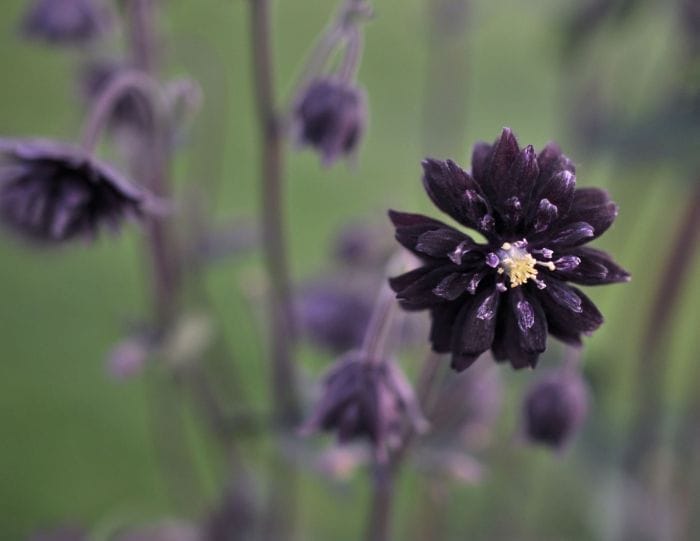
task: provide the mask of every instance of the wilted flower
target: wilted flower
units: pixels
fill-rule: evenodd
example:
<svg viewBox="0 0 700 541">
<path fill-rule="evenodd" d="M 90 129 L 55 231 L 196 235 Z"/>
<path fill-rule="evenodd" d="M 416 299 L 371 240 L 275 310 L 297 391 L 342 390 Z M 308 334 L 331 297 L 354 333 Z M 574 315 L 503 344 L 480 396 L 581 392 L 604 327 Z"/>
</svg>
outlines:
<svg viewBox="0 0 700 541">
<path fill-rule="evenodd" d="M 425 423 L 417 405 L 411 386 L 398 366 L 393 361 L 369 362 L 358 352 L 351 352 L 336 362 L 324 379 L 322 395 L 315 407 L 311 417 L 302 429 L 304 433 L 312 433 L 319 430 L 336 432 L 340 443 L 362 438 L 369 440 L 380 459 L 385 459 L 388 451 L 400 444 L 404 422 L 412 422 L 417 430 L 422 430 Z"/>
<path fill-rule="evenodd" d="M 330 77 L 316 80 L 311 83 L 301 97 L 294 111 L 295 122 L 294 127 L 297 138 L 301 144 L 311 146 L 320 154 L 324 165 L 330 165 L 340 157 L 352 154 L 360 140 L 366 126 L 366 99 L 364 91 L 353 85 L 334 78 Z"/>
<path fill-rule="evenodd" d="M 51 43 L 80 45 L 91 41 L 108 30 L 112 21 L 112 14 L 101 0 L 36 0 L 31 6 L 24 19 L 22 27 L 24 34 L 31 38 Z"/>
<path fill-rule="evenodd" d="M 584 420 L 587 412 L 588 400 L 588 395 L 586 386 L 578 372 L 571 368 L 564 368 L 535 382 L 527 393 L 523 407 L 524 434 L 530 441 L 556 448 L 562 448 L 570 439 Z"/>
<path fill-rule="evenodd" d="M 93 238 L 104 224 L 116 230 L 126 216 L 139 217 L 154 206 L 147 194 L 135 186 L 110 166 L 98 160 L 79 148 L 52 141 L 15 139 L 0 139 L 0 215 L 5 224 L 32 240 L 51 242 L 67 241 L 79 237 Z"/>
<path fill-rule="evenodd" d="M 594 305 L 581 291 L 566 282 L 595 285 L 627 281 L 630 276 L 603 252 L 582 246 L 605 232 L 613 222 L 618 210 L 605 191 L 593 188 L 575 189 L 574 165 L 551 142 L 537 155 L 531 145 L 521 150 L 511 130 L 506 128 L 495 144 L 478 143 L 472 155 L 472 174 L 465 172 L 453 161 L 424 160 L 424 187 L 435 205 L 464 226 L 476 230 L 485 237 L 486 243 L 478 243 L 457 229 L 422 215 L 390 211 L 398 241 L 422 260 L 422 266 L 389 281 L 401 304 L 406 310 L 430 310 L 432 315 L 431 342 L 435 352 L 452 352 L 452 367 L 460 371 L 471 365 L 478 356 L 490 348 L 498 361 L 509 359 L 514 368 L 534 367 L 545 348 L 548 333 L 570 344 L 580 344 L 581 333 L 590 333 L 603 322 L 602 316 Z"/>
<path fill-rule="evenodd" d="M 330 282 L 319 282 L 310 284 L 302 290 L 296 303 L 296 311 L 304 332 L 312 342 L 332 352 L 337 353 L 358 347 L 362 342 L 372 311 L 373 304 L 368 295 L 363 295 L 348 288 L 342 288 L 337 284 Z"/>
<path fill-rule="evenodd" d="M 197 527 L 188 523 L 172 520 L 174 521 L 165 521 L 157 524 L 134 528 L 129 528 L 127 531 L 120 533 L 113 537 L 114 541 L 206 541 Z"/>
<path fill-rule="evenodd" d="M 387 241 L 386 227 L 374 224 L 360 223 L 352 223 L 342 228 L 332 241 L 334 256 L 342 266 L 367 267 L 374 270 L 385 265 L 393 249 L 393 245 Z"/>
</svg>

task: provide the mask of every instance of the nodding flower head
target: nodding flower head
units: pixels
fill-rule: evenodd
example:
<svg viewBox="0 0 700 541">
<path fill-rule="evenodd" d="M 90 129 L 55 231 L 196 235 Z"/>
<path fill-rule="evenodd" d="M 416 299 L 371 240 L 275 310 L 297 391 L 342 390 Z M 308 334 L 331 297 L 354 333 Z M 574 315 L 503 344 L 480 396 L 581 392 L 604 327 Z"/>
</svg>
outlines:
<svg viewBox="0 0 700 541">
<path fill-rule="evenodd" d="M 0 139 L 0 219 L 9 227 L 30 240 L 52 243 L 57 243 L 81 237 L 93 239 L 104 224 L 116 230 L 126 217 L 140 217 L 155 207 L 151 197 L 133 184 L 110 166 L 96 159 L 80 148 L 46 140 Z"/>
<path fill-rule="evenodd" d="M 569 368 L 564 368 L 535 382 L 527 393 L 523 406 L 523 422 L 524 433 L 529 441 L 558 449 L 565 446 L 585 419 L 588 405 L 588 395 L 586 386 L 579 373 Z"/>
<path fill-rule="evenodd" d="M 509 360 L 515 368 L 534 367 L 545 348 L 548 333 L 569 344 L 581 344 L 581 335 L 594 331 L 603 321 L 602 316 L 585 294 L 571 284 L 596 285 L 628 281 L 630 276 L 605 253 L 583 245 L 602 235 L 614 222 L 618 209 L 605 191 L 594 188 L 576 188 L 574 165 L 555 145 L 550 143 L 538 155 L 531 145 L 521 149 L 510 129 L 506 128 L 495 144 L 478 143 L 473 150 L 471 175 L 451 160 L 426 159 L 423 163 L 425 189 L 434 204 L 464 227 L 477 230 L 486 240 L 478 243 L 460 230 L 423 215 L 389 211 L 396 230 L 396 239 L 422 261 L 422 266 L 389 281 L 402 306 L 408 310 L 429 310 L 432 316 L 431 341 L 435 352 L 451 352 L 453 369 L 463 370 L 472 364 L 478 356 L 491 349 L 497 361 Z"/>
<path fill-rule="evenodd" d="M 297 140 L 303 145 L 311 146 L 320 154 L 323 164 L 329 166 L 341 157 L 352 155 L 359 143 L 364 131 L 367 119 L 366 100 L 364 91 L 352 84 L 332 77 L 313 80 L 302 95 L 294 110 L 294 129 Z"/>
<path fill-rule="evenodd" d="M 351 352 L 338 360 L 324 378 L 322 393 L 310 418 L 302 429 L 305 434 L 320 431 L 337 432 L 338 442 L 343 443 L 356 439 L 367 439 L 380 459 L 385 459 L 389 450 L 399 445 L 405 423 L 412 422 L 418 431 L 424 428 L 425 422 L 419 411 L 411 386 L 398 366 L 393 361 L 370 362 L 359 353 Z"/>
<path fill-rule="evenodd" d="M 102 0 L 35 0 L 27 12 L 23 21 L 22 28 L 25 35 L 30 38 L 54 44 L 61 44 L 82 45 L 90 42 L 104 33 L 110 28 L 113 15 Z"/>
</svg>

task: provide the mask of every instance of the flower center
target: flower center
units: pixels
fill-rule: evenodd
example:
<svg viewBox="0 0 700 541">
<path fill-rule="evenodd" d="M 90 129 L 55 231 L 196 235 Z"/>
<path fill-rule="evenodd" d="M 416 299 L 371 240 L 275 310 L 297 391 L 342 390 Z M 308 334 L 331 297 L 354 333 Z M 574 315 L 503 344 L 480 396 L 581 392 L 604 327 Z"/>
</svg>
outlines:
<svg viewBox="0 0 700 541">
<path fill-rule="evenodd" d="M 525 249 L 527 242 L 524 240 L 511 243 L 507 242 L 503 244 L 496 254 L 499 260 L 498 274 L 505 273 L 509 279 L 511 289 L 524 284 L 531 279 L 539 284 L 537 277 L 538 272 L 535 265 L 541 265 L 553 271 L 555 270 L 555 264 L 551 261 L 540 261 L 536 259 Z"/>
</svg>

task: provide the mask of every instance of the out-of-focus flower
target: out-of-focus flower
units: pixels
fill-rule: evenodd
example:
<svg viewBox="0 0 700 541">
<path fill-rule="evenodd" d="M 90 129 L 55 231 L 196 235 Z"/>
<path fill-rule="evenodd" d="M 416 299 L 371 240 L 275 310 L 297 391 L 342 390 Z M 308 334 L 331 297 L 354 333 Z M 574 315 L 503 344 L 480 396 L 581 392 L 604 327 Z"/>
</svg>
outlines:
<svg viewBox="0 0 700 541">
<path fill-rule="evenodd" d="M 32 240 L 57 243 L 80 237 L 94 238 L 101 227 L 106 226 L 116 230 L 126 217 L 140 217 L 157 207 L 151 197 L 133 184 L 110 166 L 98 160 L 79 148 L 52 141 L 25 139 L 0 139 L 0 216 L 3 222 L 17 232 Z"/>
<path fill-rule="evenodd" d="M 141 93 L 132 90 L 124 92 L 111 108 L 108 126 L 113 130 L 128 129 L 132 133 L 148 132 L 153 128 L 152 108 Z M 90 63 L 83 69 L 80 79 L 80 91 L 84 99 L 89 103 L 94 102 L 120 75 L 129 71 L 128 67 L 114 61 L 103 60 Z"/>
<path fill-rule="evenodd" d="M 386 226 L 372 225 L 364 223 L 351 223 L 341 229 L 332 241 L 333 254 L 341 265 L 356 267 L 366 267 L 374 269 L 383 268 L 394 248 L 392 244 L 387 241 Z"/>
<path fill-rule="evenodd" d="M 43 530 L 32 535 L 28 538 L 28 541 L 86 541 L 88 538 L 84 530 L 80 528 L 71 526 L 65 526 L 54 529 Z"/>
<path fill-rule="evenodd" d="M 537 380 L 528 391 L 523 406 L 523 423 L 524 433 L 529 441 L 559 449 L 566 445 L 585 419 L 588 406 L 588 394 L 586 386 L 580 374 L 574 368 L 566 367 Z"/>
<path fill-rule="evenodd" d="M 422 266 L 389 281 L 403 308 L 410 310 L 430 310 L 432 316 L 431 341 L 435 352 L 452 352 L 452 367 L 457 370 L 467 369 L 483 352 L 491 349 L 497 361 L 509 360 L 514 368 L 534 367 L 545 348 L 548 333 L 569 344 L 581 344 L 581 334 L 593 332 L 604 320 L 594 304 L 580 291 L 566 282 L 594 285 L 628 281 L 629 275 L 605 253 L 582 245 L 602 235 L 613 222 L 619 210 L 605 191 L 593 188 L 575 188 L 574 165 L 551 142 L 537 155 L 531 145 L 521 149 L 510 129 L 505 128 L 500 138 L 492 145 L 480 143 L 474 147 L 471 175 L 451 161 L 424 160 L 424 187 L 435 205 L 462 225 L 475 230 L 485 237 L 486 243 L 478 243 L 457 229 L 422 215 L 390 211 L 398 241 L 422 260 Z"/>
<path fill-rule="evenodd" d="M 363 134 L 367 120 L 366 97 L 364 91 L 354 85 L 332 77 L 313 80 L 303 93 L 294 110 L 294 130 L 296 139 L 303 145 L 311 146 L 320 154 L 323 164 L 328 166 L 341 157 L 351 155 L 357 147 Z"/>
<path fill-rule="evenodd" d="M 59 44 L 82 45 L 92 41 L 109 30 L 113 19 L 111 12 L 102 0 L 36 0 L 31 4 L 22 24 L 22 30 L 27 37 L 50 43 Z"/>
<path fill-rule="evenodd" d="M 304 332 L 312 342 L 334 353 L 340 353 L 360 346 L 372 312 L 372 299 L 355 291 L 351 288 L 342 288 L 330 281 L 322 281 L 309 284 L 300 292 L 295 306 L 301 326 Z"/>
<path fill-rule="evenodd" d="M 417 431 L 425 430 L 425 423 L 415 399 L 411 386 L 398 366 L 392 361 L 369 362 L 359 352 L 351 352 L 337 361 L 323 380 L 322 394 L 302 432 L 308 434 L 321 430 L 336 432 L 340 443 L 362 438 L 370 442 L 380 460 L 386 459 L 388 451 L 400 444 L 403 429 L 406 422 L 412 423 Z"/>
</svg>

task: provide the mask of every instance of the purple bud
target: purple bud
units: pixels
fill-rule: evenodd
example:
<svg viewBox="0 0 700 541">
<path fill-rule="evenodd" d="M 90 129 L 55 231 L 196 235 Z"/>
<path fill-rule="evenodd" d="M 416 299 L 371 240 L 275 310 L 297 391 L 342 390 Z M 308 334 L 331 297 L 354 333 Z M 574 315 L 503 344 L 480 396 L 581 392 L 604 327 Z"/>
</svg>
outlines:
<svg viewBox="0 0 700 541">
<path fill-rule="evenodd" d="M 571 368 L 565 368 L 550 374 L 535 382 L 528 392 L 524 402 L 524 428 L 525 434 L 530 441 L 559 449 L 566 445 L 584 420 L 587 412 L 588 402 L 588 396 L 586 387 L 579 373 Z"/>
<path fill-rule="evenodd" d="M 366 99 L 364 91 L 353 85 L 331 78 L 314 80 L 302 95 L 295 109 L 294 116 L 296 137 L 302 145 L 312 146 L 321 156 L 323 164 L 330 167 L 338 158 L 353 154 L 357 147 L 364 132 L 367 121 Z"/>
</svg>

